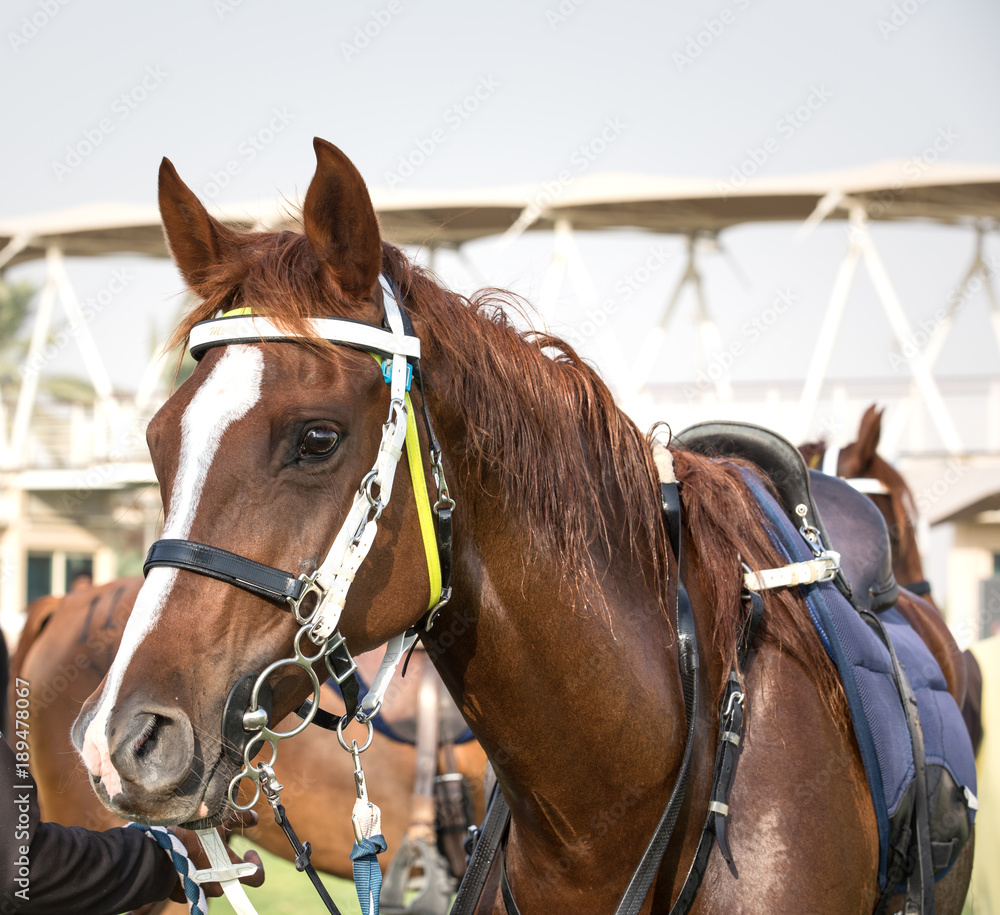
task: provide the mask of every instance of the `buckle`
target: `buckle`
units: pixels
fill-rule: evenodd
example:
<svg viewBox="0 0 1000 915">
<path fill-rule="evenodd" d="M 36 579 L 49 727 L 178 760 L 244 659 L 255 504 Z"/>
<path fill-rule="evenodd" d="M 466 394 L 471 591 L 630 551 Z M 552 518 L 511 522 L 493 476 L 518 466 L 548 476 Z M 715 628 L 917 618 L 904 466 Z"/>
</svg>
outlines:
<svg viewBox="0 0 1000 915">
<path fill-rule="evenodd" d="M 342 684 L 357 671 L 357 664 L 347 649 L 343 635 L 337 629 L 328 641 L 324 651 L 325 662 L 330 675 L 338 685 Z"/>
<path fill-rule="evenodd" d="M 392 359 L 387 358 L 382 360 L 381 365 L 381 369 L 384 380 L 386 384 L 391 384 L 391 380 L 393 361 Z M 412 364 L 407 359 L 406 368 L 406 372 L 405 391 L 410 391 L 412 382 L 413 368 Z"/>
</svg>

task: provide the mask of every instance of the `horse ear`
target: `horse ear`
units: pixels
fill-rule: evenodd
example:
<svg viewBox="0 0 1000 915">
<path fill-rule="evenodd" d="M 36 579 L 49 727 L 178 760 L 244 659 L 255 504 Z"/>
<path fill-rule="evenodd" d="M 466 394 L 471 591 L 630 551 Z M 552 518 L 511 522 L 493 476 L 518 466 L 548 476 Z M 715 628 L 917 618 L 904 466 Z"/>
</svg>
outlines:
<svg viewBox="0 0 1000 915">
<path fill-rule="evenodd" d="M 188 186 L 182 181 L 170 160 L 164 157 L 159 170 L 158 194 L 161 216 L 169 249 L 185 281 L 194 291 L 206 281 L 211 268 L 218 264 L 232 247 L 233 233 L 212 217 Z"/>
<path fill-rule="evenodd" d="M 862 418 L 859 429 L 857 444 L 859 451 L 859 459 L 862 467 L 867 467 L 875 457 L 880 439 L 882 411 L 877 409 L 876 405 L 872 404 L 867 409 Z"/>
<path fill-rule="evenodd" d="M 306 194 L 303 211 L 305 233 L 316 255 L 331 271 L 343 291 L 357 299 L 369 294 L 376 283 L 381 266 L 381 242 L 378 222 L 365 184 L 359 172 L 342 151 L 327 141 L 315 137 L 314 146 L 317 159 L 317 169 Z"/>
</svg>

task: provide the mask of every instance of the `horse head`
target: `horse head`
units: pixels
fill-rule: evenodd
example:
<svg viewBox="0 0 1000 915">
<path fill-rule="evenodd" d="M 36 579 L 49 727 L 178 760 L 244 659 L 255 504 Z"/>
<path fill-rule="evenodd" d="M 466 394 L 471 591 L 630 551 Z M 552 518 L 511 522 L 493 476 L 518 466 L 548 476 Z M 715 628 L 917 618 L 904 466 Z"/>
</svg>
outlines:
<svg viewBox="0 0 1000 915">
<path fill-rule="evenodd" d="M 916 509 L 912 494 L 903 476 L 878 453 L 883 412 L 873 404 L 867 408 L 860 422 L 856 441 L 839 450 L 836 468 L 837 475 L 855 482 L 856 487 L 870 496 L 883 515 L 889 531 L 892 550 L 894 575 L 901 585 L 923 583 L 924 575 L 916 535 Z"/>
<path fill-rule="evenodd" d="M 328 629 L 337 628 L 352 653 L 370 650 L 412 626 L 428 609 L 432 587 L 410 467 L 423 478 L 423 458 L 400 461 L 395 498 L 388 500 L 384 452 L 403 443 L 386 445 L 383 427 L 404 422 L 413 405 L 400 387 L 408 366 L 392 355 L 396 339 L 415 339 L 382 326 L 392 289 L 380 282 L 384 254 L 375 214 L 363 179 L 340 149 L 316 139 L 317 169 L 304 201 L 302 232 L 235 232 L 213 218 L 165 159 L 159 174 L 159 202 L 167 240 L 181 274 L 200 302 L 177 332 L 176 341 L 199 340 L 197 368 L 153 418 L 146 433 L 165 508 L 163 535 L 147 560 L 147 575 L 113 665 L 73 726 L 73 736 L 101 800 L 120 816 L 157 823 L 215 822 L 224 815 L 231 781 L 241 765 L 222 733 L 224 705 L 236 681 L 292 655 L 308 661 L 273 668 L 266 679 L 274 697 L 270 721 L 278 721 L 306 700 L 324 671 Z M 360 568 L 330 570 L 324 565 L 336 544 L 351 546 L 377 526 L 380 533 Z M 198 555 L 239 565 L 228 577 L 198 566 Z M 258 574 L 282 579 L 292 594 L 246 584 Z M 343 584 L 338 608 L 328 600 L 335 579 Z"/>
</svg>

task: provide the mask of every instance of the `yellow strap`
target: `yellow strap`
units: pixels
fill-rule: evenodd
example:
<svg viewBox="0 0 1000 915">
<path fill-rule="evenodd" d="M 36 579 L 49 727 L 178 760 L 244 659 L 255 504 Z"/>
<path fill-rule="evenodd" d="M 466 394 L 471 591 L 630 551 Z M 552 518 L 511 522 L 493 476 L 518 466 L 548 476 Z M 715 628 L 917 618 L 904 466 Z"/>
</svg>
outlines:
<svg viewBox="0 0 1000 915">
<path fill-rule="evenodd" d="M 422 459 L 414 411 L 409 392 L 405 396 L 407 411 L 406 450 L 419 521 L 427 562 L 430 590 L 429 610 L 436 606 L 441 596 L 441 570 L 427 485 Z"/>
<path fill-rule="evenodd" d="M 222 318 L 237 316 L 246 316 L 255 314 L 252 307 L 243 307 L 228 311 L 221 315 Z"/>
<path fill-rule="evenodd" d="M 406 452 L 427 564 L 430 588 L 430 598 L 428 610 L 433 609 L 440 600 L 442 587 L 440 562 L 426 478 L 423 465 L 413 405 L 408 391 L 405 395 L 407 415 L 407 427 L 405 439 Z M 383 358 L 373 353 L 369 353 L 382 366 Z"/>
</svg>

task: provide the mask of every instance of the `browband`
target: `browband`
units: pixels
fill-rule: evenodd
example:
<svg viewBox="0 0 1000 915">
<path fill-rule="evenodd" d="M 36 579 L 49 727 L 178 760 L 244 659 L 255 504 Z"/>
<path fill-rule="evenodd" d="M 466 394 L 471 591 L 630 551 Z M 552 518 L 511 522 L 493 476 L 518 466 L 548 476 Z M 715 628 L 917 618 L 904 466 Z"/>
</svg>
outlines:
<svg viewBox="0 0 1000 915">
<path fill-rule="evenodd" d="M 199 322 L 190 330 L 189 347 L 192 356 L 197 360 L 211 347 L 243 343 L 273 342 L 291 339 L 309 340 L 311 336 L 284 331 L 267 318 L 259 315 L 230 315 Z M 420 358 L 420 341 L 418 337 L 397 334 L 368 323 L 344 318 L 315 318 L 308 322 L 315 337 L 373 352 L 389 357 L 396 354 L 415 359 Z"/>
</svg>

